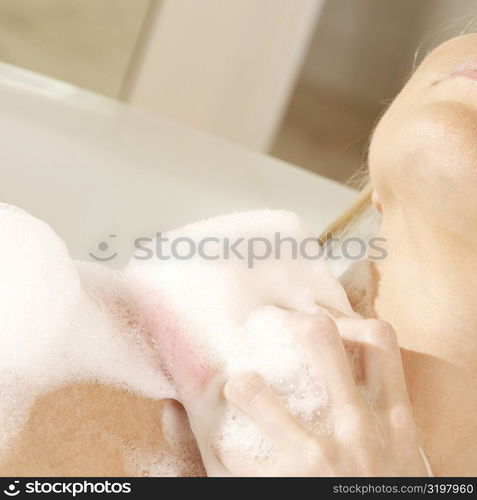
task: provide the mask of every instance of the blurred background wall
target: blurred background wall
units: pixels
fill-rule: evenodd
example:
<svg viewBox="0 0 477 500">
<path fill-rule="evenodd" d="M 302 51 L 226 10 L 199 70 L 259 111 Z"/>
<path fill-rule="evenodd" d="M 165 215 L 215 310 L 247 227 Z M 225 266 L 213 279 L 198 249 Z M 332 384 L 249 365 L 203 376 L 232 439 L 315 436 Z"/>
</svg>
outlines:
<svg viewBox="0 0 477 500">
<path fill-rule="evenodd" d="M 274 155 L 343 182 L 364 162 L 368 139 L 376 121 L 410 75 L 414 66 L 430 49 L 467 29 L 477 31 L 477 0 L 327 0 L 314 31 L 313 37 L 286 114 L 271 151 Z"/>
<path fill-rule="evenodd" d="M 165 115 L 191 126 L 219 135 L 253 149 L 261 150 L 341 182 L 345 181 L 364 162 L 367 141 L 374 124 L 386 105 L 399 90 L 412 70 L 417 49 L 419 59 L 428 49 L 466 29 L 473 30 L 477 16 L 477 0 L 116 0 L 0 0 L 0 61 L 26 68 Z"/>
<path fill-rule="evenodd" d="M 150 7 L 150 0 L 0 0 L 0 60 L 51 76 L 112 97 L 118 97 L 134 51 L 135 45 Z"/>
</svg>

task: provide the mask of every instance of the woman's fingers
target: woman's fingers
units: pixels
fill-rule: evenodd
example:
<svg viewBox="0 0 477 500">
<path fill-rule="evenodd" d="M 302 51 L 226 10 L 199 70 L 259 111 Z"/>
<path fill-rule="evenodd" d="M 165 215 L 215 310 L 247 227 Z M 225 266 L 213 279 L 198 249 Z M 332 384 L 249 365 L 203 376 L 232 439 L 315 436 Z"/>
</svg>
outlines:
<svg viewBox="0 0 477 500">
<path fill-rule="evenodd" d="M 293 322 L 293 328 L 303 343 L 308 356 L 310 369 L 315 373 L 316 378 L 324 383 L 327 388 L 332 404 L 336 408 L 356 406 L 361 407 L 362 403 L 341 338 L 339 331 L 333 319 L 325 314 L 312 314 L 296 313 Z"/>
<path fill-rule="evenodd" d="M 371 415 L 356 385 L 350 362 L 345 350 L 341 337 L 356 344 L 360 357 L 359 363 L 364 381 L 376 407 L 396 436 L 411 435 L 415 427 L 406 385 L 398 341 L 394 329 L 386 321 L 374 320 L 354 319 L 342 316 L 335 320 L 325 314 L 310 315 L 298 313 L 294 315 L 294 328 L 298 328 L 299 336 L 305 341 L 305 349 L 311 354 L 310 365 L 318 376 L 325 384 L 328 390 L 332 404 L 344 426 L 353 427 L 353 422 L 358 422 L 363 429 L 369 421 Z"/>
<path fill-rule="evenodd" d="M 340 318 L 337 322 L 342 333 L 345 337 L 361 344 L 360 352 L 366 386 L 379 413 L 384 416 L 391 428 L 398 431 L 410 432 L 414 427 L 413 416 L 406 385 L 400 350 L 396 334 L 392 326 L 385 321 L 377 320 L 357 320 L 346 318 Z"/>
<path fill-rule="evenodd" d="M 379 397 L 379 406 L 388 406 L 396 404 L 409 404 L 400 350 L 396 334 L 392 326 L 387 322 L 379 320 L 357 320 L 346 318 L 342 318 L 336 321 L 343 336 L 361 345 L 361 355 L 366 384 L 371 393 Z"/>
<path fill-rule="evenodd" d="M 259 375 L 253 372 L 245 372 L 234 377 L 225 384 L 224 393 L 225 398 L 253 421 L 281 448 L 288 449 L 306 442 L 309 438 L 308 432 L 294 418 L 275 396 Z"/>
<path fill-rule="evenodd" d="M 246 373 L 229 381 L 224 388 L 225 397 L 263 430 L 277 446 L 277 459 L 264 465 L 271 466 L 270 473 L 284 473 L 290 475 L 294 472 L 312 475 L 350 473 L 372 475 L 379 473 L 400 472 L 404 470 L 419 471 L 423 466 L 419 451 L 411 407 L 407 393 L 399 347 L 394 330 L 389 324 L 376 320 L 351 319 L 343 316 L 334 320 L 326 313 L 314 314 L 290 313 L 290 327 L 304 345 L 307 358 L 307 367 L 320 383 L 325 385 L 330 397 L 329 419 L 334 433 L 325 437 L 313 435 L 306 427 L 291 415 L 256 373 Z M 377 412 L 370 409 L 355 382 L 352 370 L 343 344 L 341 335 L 358 347 L 367 389 L 374 395 L 372 406 L 377 406 Z M 255 473 L 259 465 L 249 462 L 242 473 Z M 232 469 L 236 470 L 244 461 L 231 460 Z"/>
</svg>

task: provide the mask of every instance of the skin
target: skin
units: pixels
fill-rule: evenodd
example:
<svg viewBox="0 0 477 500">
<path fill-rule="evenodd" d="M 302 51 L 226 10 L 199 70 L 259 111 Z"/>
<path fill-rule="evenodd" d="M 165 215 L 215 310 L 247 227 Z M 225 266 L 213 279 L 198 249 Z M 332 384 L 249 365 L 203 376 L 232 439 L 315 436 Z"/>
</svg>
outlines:
<svg viewBox="0 0 477 500">
<path fill-rule="evenodd" d="M 146 445 L 158 451 L 166 446 L 162 434 L 160 420 L 163 403 L 138 397 L 121 390 L 90 384 L 69 385 L 40 397 L 34 406 L 27 422 L 16 437 L 11 451 L 2 464 L 2 475 L 19 476 L 77 475 L 96 476 L 119 476 L 128 474 L 120 448 L 113 446 L 110 437 L 114 436 L 119 442 L 126 442 L 132 447 L 140 448 Z"/>
<path fill-rule="evenodd" d="M 179 405 L 171 400 L 156 401 L 130 393 L 124 390 L 91 383 L 73 383 L 39 397 L 31 410 L 27 421 L 14 438 L 9 450 L 3 457 L 0 468 L 0 476 L 68 476 L 109 477 L 145 475 L 147 471 L 131 465 L 127 459 L 129 452 L 134 451 L 145 456 L 160 457 L 163 453 L 173 457 L 178 450 L 186 453 L 187 462 L 175 471 L 182 476 L 205 476 L 199 453 L 194 443 L 189 441 L 188 434 L 184 432 L 184 441 L 176 444 L 175 449 L 165 440 L 161 419 L 166 404 L 170 411 L 181 412 Z M 182 421 L 184 417 L 180 412 L 178 416 Z"/>
<path fill-rule="evenodd" d="M 440 78 L 477 54 L 477 35 L 471 34 L 451 40 L 438 48 L 427 57 L 381 120 L 373 136 L 369 158 L 370 171 L 375 189 L 375 202 L 382 215 L 381 233 L 388 241 L 389 257 L 376 266 L 377 292 L 374 304 L 376 316 L 390 321 L 396 330 L 403 353 L 403 361 L 414 413 L 419 426 L 420 439 L 427 452 L 436 475 L 477 475 L 477 383 L 477 195 L 477 81 L 464 78 Z"/>
<path fill-rule="evenodd" d="M 469 35 L 446 42 L 426 58 L 378 124 L 371 141 L 369 163 L 376 208 L 383 214 L 380 235 L 386 238 L 390 256 L 373 267 L 369 285 L 374 291 L 366 305 L 360 302 L 363 295 L 350 290 L 350 299 L 357 310 L 388 322 L 339 318 L 334 322 L 322 317 L 296 317 L 297 341 L 308 343 L 318 366 L 327 366 L 329 388 L 341 410 L 335 420 L 337 432 L 333 438 L 319 439 L 311 435 L 285 411 L 256 374 L 245 374 L 225 385 L 224 396 L 253 420 L 276 441 L 279 452 L 272 468 L 260 471 L 272 475 L 426 475 L 426 469 L 418 450 L 418 442 L 425 450 L 435 475 L 477 475 L 477 334 L 477 157 L 477 81 L 460 78 L 439 80 L 466 60 L 477 55 L 477 35 Z M 15 440 L 0 467 L 1 475 L 129 475 L 121 455 L 107 446 L 98 447 L 98 435 L 104 431 L 134 446 L 161 451 L 165 446 L 159 422 L 162 405 L 117 389 L 75 384 L 38 398 L 27 423 Z M 365 379 L 379 382 L 379 425 L 359 396 L 344 354 L 340 334 L 362 345 L 366 354 Z M 257 473 L 247 469 L 246 461 L 226 456 L 221 458 L 232 474 Z M 99 426 L 95 433 L 86 423 L 93 421 Z"/>
<path fill-rule="evenodd" d="M 407 387 L 417 427 L 417 438 L 425 449 L 434 475 L 477 475 L 477 292 L 477 81 L 466 78 L 446 78 L 456 67 L 477 56 L 477 35 L 473 34 L 450 40 L 431 53 L 414 74 L 380 121 L 372 137 L 369 155 L 369 168 L 374 189 L 373 203 L 382 216 L 380 235 L 386 238 L 389 256 L 371 267 L 370 280 L 366 285 L 373 294 L 350 288 L 350 298 L 356 310 L 390 322 L 399 342 Z M 298 440 L 303 434 L 304 428 L 292 430 L 298 423 L 285 421 L 282 409 L 255 376 L 245 375 L 245 379 L 234 380 L 226 393 L 230 401 L 261 423 L 265 431 L 268 427 L 255 412 L 258 404 L 266 415 L 282 415 L 282 433 L 291 431 Z M 311 466 L 306 462 L 310 474 L 322 475 L 322 471 L 343 474 L 342 462 L 353 461 L 353 452 L 323 453 L 323 449 L 339 449 L 339 439 L 331 447 L 309 437 L 304 440 L 317 452 Z M 373 430 L 367 429 L 370 447 L 365 440 L 361 447 L 361 456 L 369 465 L 364 472 L 373 475 L 382 473 L 376 462 L 382 450 L 376 450 Z M 416 441 L 412 437 L 380 458 L 392 464 L 396 473 L 400 466 L 399 456 L 415 449 Z M 352 415 L 365 415 L 360 402 L 353 405 Z M 299 457 L 290 450 L 287 466 L 291 468 Z M 415 463 L 404 474 L 418 473 L 419 465 Z M 359 446 L 359 441 L 351 438 L 347 444 Z M 408 432 L 411 436 L 415 429 L 409 424 Z M 364 426 L 356 433 L 362 438 Z"/>
</svg>

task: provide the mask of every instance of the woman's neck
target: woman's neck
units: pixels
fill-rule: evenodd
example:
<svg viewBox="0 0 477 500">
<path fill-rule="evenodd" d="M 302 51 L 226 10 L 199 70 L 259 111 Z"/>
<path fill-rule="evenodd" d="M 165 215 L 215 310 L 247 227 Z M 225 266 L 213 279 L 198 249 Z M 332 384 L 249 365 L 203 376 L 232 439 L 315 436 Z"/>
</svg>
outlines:
<svg viewBox="0 0 477 500">
<path fill-rule="evenodd" d="M 388 257 L 374 264 L 377 283 L 374 304 L 376 315 L 389 321 L 396 329 L 403 348 L 437 357 L 453 364 L 477 371 L 477 245 L 458 240 L 452 235 L 427 227 L 416 230 L 407 226 L 405 233 L 400 229 L 398 238 L 393 231 L 386 236 L 388 251 Z"/>
<path fill-rule="evenodd" d="M 425 227 L 418 232 L 402 233 L 400 238 L 395 238 L 393 232 L 387 235 L 389 255 L 383 260 L 372 264 L 375 290 L 373 306 L 375 316 L 389 321 L 395 328 L 400 342 L 409 393 L 420 432 L 422 445 L 428 451 L 435 474 L 467 474 L 477 470 L 477 445 L 474 438 L 477 428 L 475 417 L 477 405 L 477 249 L 472 244 L 449 237 L 438 230 Z M 461 446 L 462 442 L 469 443 L 465 448 Z"/>
</svg>

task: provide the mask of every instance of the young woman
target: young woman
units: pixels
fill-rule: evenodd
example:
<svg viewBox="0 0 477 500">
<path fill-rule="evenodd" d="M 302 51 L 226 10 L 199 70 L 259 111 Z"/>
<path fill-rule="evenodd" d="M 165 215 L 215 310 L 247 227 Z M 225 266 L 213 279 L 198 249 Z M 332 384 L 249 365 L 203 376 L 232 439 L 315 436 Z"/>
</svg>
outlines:
<svg viewBox="0 0 477 500">
<path fill-rule="evenodd" d="M 334 322 L 325 316 L 296 314 L 293 329 L 314 355 L 336 407 L 333 434 L 326 439 L 312 436 L 281 406 L 257 374 L 244 374 L 225 385 L 224 396 L 253 420 L 274 440 L 279 457 L 265 473 L 275 475 L 426 475 L 427 467 L 420 448 L 424 449 L 434 475 L 477 475 L 477 222 L 477 35 L 471 34 L 451 40 L 433 51 L 423 62 L 379 122 L 372 138 L 369 155 L 370 182 L 364 196 L 381 215 L 379 234 L 386 239 L 388 257 L 380 262 L 360 264 L 342 279 L 355 310 L 368 319 L 350 319 L 333 310 Z M 66 386 L 38 399 L 27 422 L 1 466 L 2 475 L 120 475 L 154 471 L 153 462 L 169 446 L 163 442 L 160 417 L 163 405 L 119 390 L 85 383 Z M 365 377 L 380 397 L 376 415 L 370 411 L 357 390 L 338 331 L 345 337 L 362 343 Z M 222 456 L 222 460 L 232 474 L 254 473 L 239 458 Z M 131 452 L 136 461 L 124 462 L 124 450 Z M 203 473 L 198 457 L 194 473 Z"/>
<path fill-rule="evenodd" d="M 282 470 L 308 474 L 368 475 L 391 474 L 421 474 L 425 471 L 416 450 L 418 441 L 425 450 L 434 475 L 477 475 L 477 88 L 477 34 L 471 34 L 447 41 L 425 59 L 379 122 L 372 137 L 369 153 L 370 182 L 364 195 L 381 215 L 380 233 L 387 241 L 388 258 L 361 265 L 346 274 L 343 280 L 354 308 L 364 316 L 386 320 L 354 325 L 364 341 L 380 349 L 368 355 L 368 376 L 381 380 L 383 429 L 378 429 L 354 386 L 335 324 L 323 318 L 307 318 L 308 329 L 315 332 L 315 343 L 327 338 L 327 348 L 314 349 L 318 362 L 333 366 L 332 390 L 343 403 L 345 411 L 337 414 L 339 432 L 332 439 L 324 441 L 311 437 L 278 404 L 257 376 L 247 375 L 225 388 L 227 397 L 277 439 L 285 434 Z M 302 448 L 311 452 L 303 457 Z"/>
</svg>

